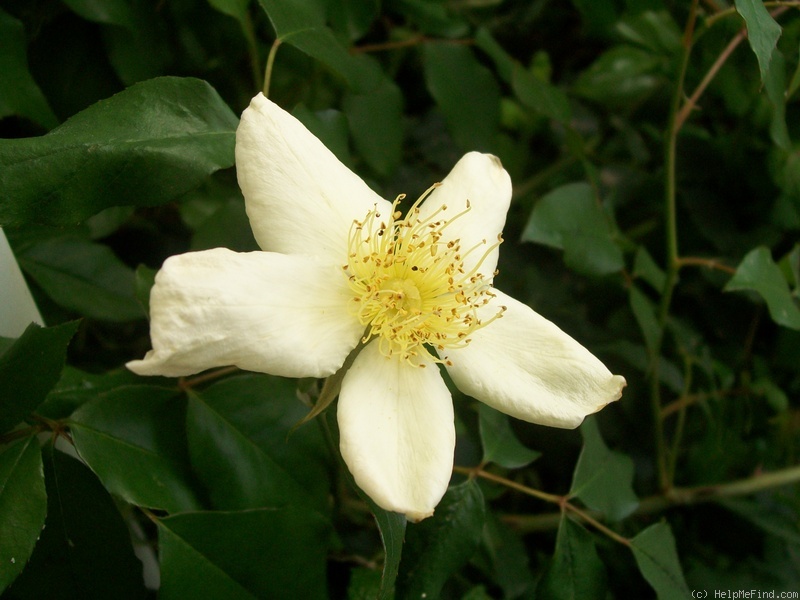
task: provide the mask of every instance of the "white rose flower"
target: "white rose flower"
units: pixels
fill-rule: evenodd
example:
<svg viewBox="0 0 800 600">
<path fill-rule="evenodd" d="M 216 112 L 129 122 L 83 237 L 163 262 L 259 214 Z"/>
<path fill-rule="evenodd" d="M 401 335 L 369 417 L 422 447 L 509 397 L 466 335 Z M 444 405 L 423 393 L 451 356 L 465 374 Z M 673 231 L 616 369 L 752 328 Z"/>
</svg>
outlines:
<svg viewBox="0 0 800 600">
<path fill-rule="evenodd" d="M 526 306 L 492 287 L 502 231 L 511 196 L 511 181 L 497 157 L 476 152 L 465 155 L 442 182 L 431 188 L 401 216 L 398 197 L 393 204 L 378 196 L 292 116 L 259 94 L 244 112 L 236 135 L 236 166 L 250 222 L 262 252 L 237 253 L 221 248 L 170 257 L 158 274 L 150 298 L 152 351 L 127 367 L 141 375 L 183 376 L 224 365 L 287 377 L 327 377 L 337 372 L 356 348 L 358 352 L 342 379 L 337 410 L 341 453 L 357 483 L 381 508 L 402 513 L 415 522 L 431 515 L 450 483 L 455 443 L 452 397 L 436 365 L 444 365 L 459 390 L 515 418 L 551 426 L 575 428 L 585 417 L 620 397 L 625 381 L 564 332 Z"/>
</svg>

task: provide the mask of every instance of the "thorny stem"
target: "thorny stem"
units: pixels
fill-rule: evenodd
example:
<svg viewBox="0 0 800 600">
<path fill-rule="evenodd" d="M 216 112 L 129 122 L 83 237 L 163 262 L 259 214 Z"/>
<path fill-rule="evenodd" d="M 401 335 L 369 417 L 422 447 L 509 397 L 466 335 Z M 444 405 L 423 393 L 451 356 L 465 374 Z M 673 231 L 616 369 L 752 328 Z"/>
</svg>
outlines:
<svg viewBox="0 0 800 600">
<path fill-rule="evenodd" d="M 713 260 L 694 257 L 680 257 L 677 238 L 676 183 L 676 155 L 677 137 L 686 120 L 711 81 L 736 48 L 747 35 L 746 28 L 740 31 L 718 57 L 690 98 L 681 106 L 688 63 L 693 44 L 699 0 L 693 0 L 690 9 L 682 41 L 683 51 L 673 94 L 665 147 L 665 189 L 667 262 L 665 283 L 658 312 L 658 333 L 650 356 L 651 398 L 655 432 L 656 459 L 660 488 L 666 492 L 673 485 L 674 457 L 678 445 L 673 444 L 673 464 L 669 464 L 664 434 L 660 384 L 658 374 L 659 360 L 672 298 L 678 279 L 678 273 L 682 267 L 691 265 L 708 267 L 733 274 L 736 270 Z M 799 1 L 766 2 L 765 5 L 779 7 L 771 13 L 774 18 L 793 6 L 800 7 Z M 710 27 L 722 16 L 735 13 L 735 8 L 718 12 L 706 20 L 706 26 Z M 678 442 L 682 431 L 683 407 L 680 414 L 676 436 Z"/>
<path fill-rule="evenodd" d="M 665 200 L 666 222 L 667 272 L 658 315 L 659 330 L 650 356 L 651 398 L 655 437 L 657 470 L 661 489 L 666 491 L 671 486 L 666 461 L 666 448 L 661 411 L 661 393 L 658 373 L 660 353 L 664 337 L 672 296 L 678 279 L 679 259 L 677 236 L 676 191 L 676 169 L 677 115 L 683 95 L 684 82 L 692 47 L 699 0 L 692 0 L 689 14 L 682 41 L 683 49 L 672 99 L 669 124 L 665 146 Z"/>
</svg>

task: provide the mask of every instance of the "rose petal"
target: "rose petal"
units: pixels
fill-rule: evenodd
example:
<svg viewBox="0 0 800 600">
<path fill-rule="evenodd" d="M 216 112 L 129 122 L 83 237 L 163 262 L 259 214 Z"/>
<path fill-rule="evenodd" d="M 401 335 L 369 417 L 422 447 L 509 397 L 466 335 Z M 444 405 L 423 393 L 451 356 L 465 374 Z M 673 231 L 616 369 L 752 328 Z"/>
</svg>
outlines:
<svg viewBox="0 0 800 600">
<path fill-rule="evenodd" d="M 507 310 L 502 317 L 471 334 L 472 341 L 466 348 L 445 350 L 441 354 L 453 363 L 448 370 L 458 388 L 463 392 L 507 414 L 526 421 L 552 426 L 571 428 L 578 426 L 586 415 L 596 412 L 619 397 L 626 382 L 622 376 L 612 374 L 595 356 L 551 322 L 534 312 L 531 308 L 495 289 L 496 298 L 480 311 L 480 318 L 486 320 L 506 305 Z"/>
<path fill-rule="evenodd" d="M 247 211 L 255 237 L 262 249 L 275 252 L 317 255 L 338 263 L 345 260 L 347 249 L 347 236 L 354 219 L 363 219 L 376 204 L 388 213 L 391 205 L 376 194 L 355 174 L 344 165 L 310 132 L 292 116 L 259 93 L 244 112 L 236 136 L 236 165 L 239 184 L 245 198 Z"/>
<path fill-rule="evenodd" d="M 217 366 L 234 365 L 243 369 L 291 377 L 322 377 L 334 373 L 357 343 L 364 329 L 347 310 L 349 297 L 345 277 L 335 267 L 308 257 L 259 252 L 239 254 L 219 247 L 213 250 L 184 254 L 169 258 L 157 276 L 151 295 L 151 336 L 153 348 L 144 359 L 127 363 L 130 369 L 141 375 L 184 376 Z"/>
<path fill-rule="evenodd" d="M 483 260 L 486 249 L 497 242 L 503 228 L 510 203 L 512 189 L 510 177 L 496 156 L 472 152 L 462 157 L 447 176 L 423 203 L 420 216 L 424 218 L 444 206 L 448 208 L 440 214 L 441 218 L 450 219 L 465 209 L 469 200 L 470 210 L 455 220 L 444 229 L 445 240 L 460 239 L 462 251 L 466 251 L 478 245 L 464 260 L 468 272 L 483 259 L 479 272 L 491 280 L 498 261 L 498 248 L 493 249 Z"/>
<path fill-rule="evenodd" d="M 428 362 L 425 368 L 415 367 L 396 358 L 387 358 L 379 352 L 378 343 L 372 342 L 363 349 L 343 379 L 338 406 L 341 454 L 360 488 L 384 509 L 405 514 L 413 522 L 430 516 L 448 487 L 453 463 L 455 442 L 454 417 L 451 396 L 435 364 Z"/>
</svg>

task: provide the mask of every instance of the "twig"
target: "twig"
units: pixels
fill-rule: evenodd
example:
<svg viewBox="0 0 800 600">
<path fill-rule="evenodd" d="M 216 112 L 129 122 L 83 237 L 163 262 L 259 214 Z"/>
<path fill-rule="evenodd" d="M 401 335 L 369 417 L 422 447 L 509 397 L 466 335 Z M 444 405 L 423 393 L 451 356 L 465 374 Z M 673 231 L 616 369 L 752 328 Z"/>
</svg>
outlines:
<svg viewBox="0 0 800 600">
<path fill-rule="evenodd" d="M 675 120 L 676 131 L 680 130 L 691 112 L 695 107 L 697 102 L 717 73 L 740 43 L 748 36 L 744 27 L 729 43 L 717 58 L 693 93 L 687 100 L 681 108 Z"/>
<path fill-rule="evenodd" d="M 697 393 L 684 395 L 662 408 L 662 418 L 666 418 L 682 409 L 707 399 L 741 395 L 748 393 L 748 391 L 743 389 L 734 389 L 715 392 Z"/>
<path fill-rule="evenodd" d="M 522 493 L 550 503 L 561 505 L 565 503 L 566 497 L 557 495 L 546 493 L 494 474 L 484 470 L 480 465 L 474 468 L 454 466 L 452 471 L 472 477 L 481 477 Z"/>
<path fill-rule="evenodd" d="M 393 50 L 422 44 L 429 39 L 425 36 L 421 34 L 410 38 L 402 40 L 384 42 L 380 43 L 366 44 L 359 46 L 352 47 L 349 51 L 353 54 L 377 52 Z"/>
<path fill-rule="evenodd" d="M 179 379 L 179 387 L 183 390 L 190 389 L 199 385 L 225 376 L 231 373 L 238 371 L 238 367 L 233 366 L 229 366 L 210 371 L 197 376 L 190 379 L 182 378 Z"/>
<path fill-rule="evenodd" d="M 267 60 L 265 70 L 264 82 L 262 90 L 265 97 L 269 97 L 269 93 L 274 63 L 277 51 L 282 42 L 281 38 L 276 38 L 270 49 Z"/>
<path fill-rule="evenodd" d="M 710 259 L 699 257 L 680 257 L 676 260 L 678 261 L 678 267 L 689 266 L 700 266 L 709 268 L 709 269 L 722 271 L 731 275 L 736 273 L 736 269 L 722 263 L 715 259 Z"/>
</svg>

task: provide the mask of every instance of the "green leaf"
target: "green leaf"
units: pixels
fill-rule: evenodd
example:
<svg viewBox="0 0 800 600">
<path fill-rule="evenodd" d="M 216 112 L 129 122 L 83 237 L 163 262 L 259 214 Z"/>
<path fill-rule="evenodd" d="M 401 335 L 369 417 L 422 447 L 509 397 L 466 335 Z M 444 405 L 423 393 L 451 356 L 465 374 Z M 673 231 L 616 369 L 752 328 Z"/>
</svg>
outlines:
<svg viewBox="0 0 800 600">
<path fill-rule="evenodd" d="M 584 26 L 592 32 L 599 34 L 606 34 L 610 31 L 617 19 L 615 3 L 611 0 L 572 0 L 572 4 L 577 8 L 581 15 Z"/>
<path fill-rule="evenodd" d="M 405 515 L 387 511 L 380 508 L 370 499 L 359 490 L 360 495 L 366 499 L 377 524 L 384 549 L 384 563 L 381 578 L 378 600 L 391 600 L 394 596 L 395 584 L 398 577 L 407 526 L 407 521 Z"/>
<path fill-rule="evenodd" d="M 49 328 L 42 328 L 32 323 L 13 346 L 0 356 L 0 433 L 4 432 L 16 425 L 38 407 L 45 399 L 47 394 L 58 380 L 66 358 L 67 347 L 78 326 L 76 321 Z"/>
<path fill-rule="evenodd" d="M 0 118 L 11 115 L 20 115 L 30 119 L 48 130 L 58 125 L 58 120 L 48 104 L 47 100 L 38 85 L 29 72 L 27 63 L 25 30 L 22 23 L 0 9 Z"/>
<path fill-rule="evenodd" d="M 786 91 L 786 97 L 787 99 L 792 97 L 800 87 L 800 62 L 798 62 L 790 82 Z"/>
<path fill-rule="evenodd" d="M 351 40 L 356 40 L 364 36 L 369 30 L 373 22 L 380 13 L 381 4 L 380 0 L 328 0 L 329 8 L 328 15 L 335 30 L 344 34 Z"/>
<path fill-rule="evenodd" d="M 783 413 L 789 410 L 790 404 L 788 396 L 774 381 L 767 376 L 764 376 L 753 380 L 750 385 L 750 389 L 757 394 L 763 397 L 772 410 L 777 413 Z"/>
<path fill-rule="evenodd" d="M 58 225 L 75 223 L 110 206 L 123 205 L 152 206 L 169 202 L 197 186 L 212 172 L 232 166 L 235 129 L 239 121 L 209 84 L 196 79 L 164 77 L 137 84 L 111 98 L 97 103 L 71 118 L 45 136 L 23 139 L 0 140 L 0 196 L 6 199 L 0 206 L 0 225 L 18 225 L 31 222 Z"/>
<path fill-rule="evenodd" d="M 88 239 L 97 240 L 111 236 L 121 228 L 131 217 L 135 210 L 132 206 L 114 206 L 100 212 L 87 219 L 83 224 L 88 233 Z"/>
<path fill-rule="evenodd" d="M 475 45 L 488 55 L 493 61 L 498 74 L 500 78 L 510 84 L 515 67 L 516 68 L 521 68 L 518 62 L 499 44 L 486 27 L 479 27 L 476 31 L 474 38 L 475 40 Z"/>
<path fill-rule="evenodd" d="M 326 147 L 331 150 L 340 161 L 347 165 L 352 165 L 352 158 L 350 154 L 348 124 L 346 116 L 338 110 L 330 109 L 319 111 L 312 111 L 303 104 L 299 104 L 292 111 L 292 115 L 304 124 L 308 130 L 321 140 Z"/>
<path fill-rule="evenodd" d="M 589 68 L 581 72 L 574 86 L 574 92 L 578 95 L 615 110 L 630 112 L 640 105 L 643 101 L 661 85 L 660 70 L 661 58 L 646 50 L 630 46 L 617 46 L 602 54 Z"/>
<path fill-rule="evenodd" d="M 469 33 L 469 25 L 460 15 L 456 14 L 449 4 L 440 0 L 393 0 L 392 4 L 410 21 L 414 23 L 418 29 L 429 36 L 443 38 L 451 38 L 466 37 Z"/>
<path fill-rule="evenodd" d="M 326 17 L 325 5 L 315 0 L 298 0 L 291 2 L 284 0 L 258 0 L 268 16 L 275 30 L 276 36 L 283 41 L 287 41 L 288 37 L 304 31 L 324 28 Z"/>
<path fill-rule="evenodd" d="M 626 340 L 620 340 L 604 345 L 604 351 L 616 355 L 632 366 L 644 373 L 649 373 L 652 365 L 645 347 L 639 344 L 635 344 Z M 683 373 L 676 363 L 662 356 L 659 359 L 659 381 L 678 396 L 684 389 L 684 380 Z"/>
<path fill-rule="evenodd" d="M 658 600 L 679 600 L 691 598 L 690 592 L 683 575 L 676 549 L 674 537 L 668 524 L 662 522 L 651 526 L 641 532 L 631 540 L 631 548 L 638 566 L 643 576 L 657 593 Z"/>
<path fill-rule="evenodd" d="M 793 511 L 779 510 L 775 503 L 769 503 L 769 497 L 763 497 L 751 500 L 744 498 L 730 498 L 717 500 L 717 503 L 756 526 L 764 532 L 795 545 L 800 545 L 800 529 L 797 522 L 796 516 Z"/>
<path fill-rule="evenodd" d="M 537 597 L 555 600 L 603 600 L 606 596 L 606 573 L 605 568 L 597 553 L 592 535 L 582 526 L 563 514 L 558 531 L 554 555 L 538 584 Z"/>
<path fill-rule="evenodd" d="M 140 304 L 136 301 L 134 273 L 107 246 L 76 237 L 58 237 L 27 246 L 18 253 L 20 267 L 58 304 L 83 316 L 108 321 L 130 321 L 144 317 Z"/>
<path fill-rule="evenodd" d="M 792 296 L 786 280 L 783 276 L 779 267 L 772 259 L 771 254 L 768 248 L 761 246 L 753 250 L 746 255 L 737 268 L 736 272 L 724 287 L 724 291 L 730 291 L 751 290 L 757 292 L 766 302 L 772 320 L 780 325 L 793 329 L 800 329 L 800 310 Z"/>
<path fill-rule="evenodd" d="M 512 87 L 516 96 L 524 105 L 533 110 L 537 111 L 554 120 L 565 123 L 571 119 L 571 110 L 568 97 L 563 91 L 526 70 L 517 64 L 512 73 Z"/>
<path fill-rule="evenodd" d="M 247 17 L 247 11 L 250 0 L 208 0 L 209 4 L 214 8 L 219 11 L 234 18 L 243 24 Z"/>
<path fill-rule="evenodd" d="M 391 81 L 387 79 L 382 81 L 381 85 L 370 93 L 345 95 L 343 107 L 349 124 L 351 134 L 356 148 L 367 164 L 378 173 L 384 176 L 390 175 L 400 163 L 403 139 L 403 98 L 400 89 Z"/>
<path fill-rule="evenodd" d="M 156 269 L 152 269 L 144 265 L 139 265 L 135 272 L 135 293 L 136 299 L 144 314 L 149 316 L 150 312 L 150 307 L 149 300 L 151 290 L 155 283 Z"/>
<path fill-rule="evenodd" d="M 762 81 L 766 82 L 776 44 L 782 33 L 781 26 L 771 17 L 762 0 L 735 0 L 735 7 L 746 23 L 749 43 L 756 56 L 759 65 Z"/>
<path fill-rule="evenodd" d="M 74 12 L 87 20 L 99 23 L 115 25 L 133 29 L 133 17 L 130 2 L 125 0 L 103 0 L 101 3 L 96 0 L 64 0 L 64 3 Z"/>
<path fill-rule="evenodd" d="M 800 297 L 800 243 L 796 243 L 792 249 L 783 256 L 778 264 L 783 274 L 789 285 L 793 290 L 792 294 L 796 297 Z"/>
<path fill-rule="evenodd" d="M 4 448 L 0 454 L 0 593 L 22 572 L 31 555 L 44 525 L 47 508 L 47 499 L 40 448 L 35 436 L 19 441 Z"/>
<path fill-rule="evenodd" d="M 648 297 L 638 289 L 636 285 L 629 286 L 629 302 L 634 315 L 641 331 L 650 355 L 654 354 L 661 334 L 655 307 Z"/>
<path fill-rule="evenodd" d="M 773 113 L 770 128 L 771 137 L 776 146 L 787 151 L 792 148 L 786 121 L 786 64 L 782 53 L 776 48 L 773 53 L 770 67 L 764 80 L 764 86 L 766 94 L 773 107 Z"/>
<path fill-rule="evenodd" d="M 627 15 L 615 25 L 615 29 L 618 34 L 635 45 L 647 48 L 656 53 L 661 53 L 668 57 L 676 55 L 681 49 L 682 32 L 670 13 L 664 10 L 657 11 L 646 10 L 638 14 Z"/>
<path fill-rule="evenodd" d="M 0 337 L 0 356 L 10 349 L 13 345 L 17 338 Z"/>
<path fill-rule="evenodd" d="M 142 599 L 146 593 L 142 578 L 142 565 L 133 552 L 130 535 L 112 498 L 89 469 L 79 461 L 47 445 L 44 450 L 44 467 L 47 495 L 47 516 L 44 527 L 28 566 L 10 589 L 13 598 L 47 598 L 57 589 L 60 598 L 113 598 L 123 600 Z"/>
<path fill-rule="evenodd" d="M 300 430 L 289 436 L 290 428 L 303 414 L 304 406 L 297 401 L 294 381 L 260 375 L 245 375 L 220 382 L 203 392 L 190 394 L 187 415 L 187 432 L 189 452 L 193 466 L 207 488 L 214 506 L 224 510 L 284 506 L 313 507 L 321 511 L 326 509 L 328 502 L 328 467 L 326 450 L 315 428 Z"/>
<path fill-rule="evenodd" d="M 226 174 L 210 178 L 197 188 L 180 199 L 179 209 L 181 217 L 188 227 L 194 231 L 190 245 L 190 250 L 195 251 L 223 247 L 239 252 L 247 252 L 261 249 L 255 241 L 246 212 L 244 200 L 239 187 Z"/>
<path fill-rule="evenodd" d="M 246 252 L 258 250 L 246 212 L 244 203 L 241 198 L 231 198 L 226 201 L 199 227 L 195 231 L 190 247 L 192 251 L 223 247 L 240 252 Z"/>
<path fill-rule="evenodd" d="M 157 521 L 162 572 L 159 598 L 163 600 L 198 598 L 253 599 L 257 598 L 322 599 L 326 597 L 326 565 L 329 531 L 326 521 L 314 513 L 300 508 L 288 507 L 280 509 L 260 509 L 235 512 L 196 512 L 168 517 Z"/>
<path fill-rule="evenodd" d="M 483 449 L 483 461 L 491 462 L 507 468 L 519 468 L 527 465 L 539 457 L 541 453 L 530 449 L 521 444 L 512 430 L 506 415 L 492 408 L 482 402 L 479 407 L 479 428 Z"/>
<path fill-rule="evenodd" d="M 638 500 L 632 488 L 634 468 L 631 458 L 623 454 L 609 450 L 603 441 L 595 419 L 587 418 L 581 426 L 581 432 L 584 439 L 584 445 L 576 466 L 570 491 L 570 497 L 578 497 L 591 509 L 599 511 L 612 521 L 618 521 L 631 514 L 638 507 Z"/>
<path fill-rule="evenodd" d="M 174 69 L 179 51 L 163 25 L 164 12 L 154 9 L 146 0 L 124 0 L 113 3 L 118 14 L 117 20 L 126 20 L 119 26 L 109 23 L 100 28 L 109 63 L 113 66 L 115 73 L 126 86 L 163 75 Z M 124 13 L 116 7 L 121 4 L 125 6 Z M 91 0 L 87 0 L 94 4 L 106 4 Z"/>
<path fill-rule="evenodd" d="M 124 368 L 114 370 L 100 374 L 89 373 L 67 365 L 62 372 L 61 377 L 56 385 L 48 394 L 46 399 L 37 409 L 37 414 L 54 420 L 67 418 L 79 407 L 88 402 L 95 399 L 101 394 L 111 390 L 141 382 L 139 376 Z"/>
<path fill-rule="evenodd" d="M 503 49 L 501 45 L 494 39 L 486 28 L 479 28 L 475 36 L 475 44 L 492 59 L 500 77 L 512 86 L 514 92 L 520 102 L 529 108 L 559 122 L 568 122 L 572 116 L 568 97 L 562 90 L 544 80 L 525 68 Z"/>
<path fill-rule="evenodd" d="M 109 491 L 133 504 L 172 512 L 197 509 L 200 505 L 189 472 L 185 428 L 186 402 L 172 390 L 150 386 L 139 385 L 116 389 L 101 395 L 95 400 L 84 405 L 71 416 L 70 424 L 75 445 L 80 455 L 98 476 Z"/>
<path fill-rule="evenodd" d="M 493 600 L 493 597 L 488 594 L 484 586 L 480 585 L 472 588 L 463 596 L 462 595 L 462 600 Z"/>
<path fill-rule="evenodd" d="M 588 275 L 605 275 L 620 271 L 624 266 L 622 251 L 615 243 L 609 218 L 596 200 L 592 189 L 587 183 L 573 183 L 556 188 L 538 201 L 522 234 L 522 240 L 535 242 L 563 249 L 565 264 L 577 272 Z"/>
<path fill-rule="evenodd" d="M 637 247 L 634 263 L 633 277 L 640 277 L 650 285 L 656 292 L 660 293 L 663 291 L 666 280 L 666 274 L 656 263 L 650 254 L 644 246 Z"/>
<path fill-rule="evenodd" d="M 426 86 L 440 109 L 457 144 L 464 150 L 490 150 L 493 146 L 500 120 L 500 90 L 492 72 L 478 62 L 470 47 L 462 45 L 439 43 L 428 43 L 423 48 L 423 63 Z"/>
<path fill-rule="evenodd" d="M 377 64 L 367 57 L 352 55 L 339 41 L 331 29 L 325 25 L 325 13 L 315 0 L 258 0 L 260 4 L 267 14 L 276 32 L 276 36 L 281 43 L 287 43 L 320 62 L 344 78 L 353 92 L 362 93 L 370 91 L 379 85 L 383 76 Z"/>
<path fill-rule="evenodd" d="M 404 543 L 407 524 L 407 520 L 404 514 L 388 511 L 381 508 L 357 486 L 352 474 L 342 459 L 341 454 L 337 453 L 340 472 L 351 487 L 369 508 L 376 522 L 384 550 L 384 557 L 379 592 L 377 596 L 378 600 L 393 600 Z M 337 419 L 334 411 L 326 411 L 316 417 L 326 421 L 325 428 L 331 433 L 331 445 L 338 447 L 339 440 Z M 301 426 L 294 435 L 303 431 Z"/>
<path fill-rule="evenodd" d="M 516 598 L 523 597 L 535 587 L 535 581 L 529 565 L 528 551 L 519 534 L 500 520 L 499 516 L 487 510 L 485 523 L 482 535 L 481 556 L 473 558 L 472 562 L 477 562 L 478 567 L 485 571 L 502 589 L 506 598 Z"/>
<path fill-rule="evenodd" d="M 477 483 L 471 479 L 462 484 L 450 487 L 437 508 L 433 516 L 406 530 L 407 548 L 402 564 L 398 593 L 402 598 L 437 598 L 448 578 L 465 564 L 475 551 L 481 538 L 485 516 L 485 505 L 483 496 Z"/>
<path fill-rule="evenodd" d="M 347 600 L 374 600 L 380 596 L 381 574 L 377 571 L 362 567 L 358 567 L 350 571 L 350 578 L 347 591 Z"/>
</svg>

